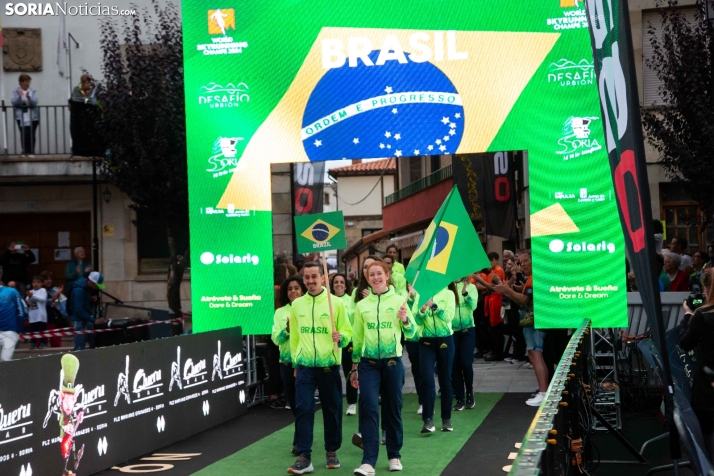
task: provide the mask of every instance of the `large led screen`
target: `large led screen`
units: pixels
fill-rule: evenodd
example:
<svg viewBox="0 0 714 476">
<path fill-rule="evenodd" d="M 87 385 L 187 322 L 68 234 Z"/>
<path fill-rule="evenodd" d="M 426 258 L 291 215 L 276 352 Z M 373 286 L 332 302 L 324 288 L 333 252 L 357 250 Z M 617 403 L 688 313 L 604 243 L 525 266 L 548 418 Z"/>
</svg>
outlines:
<svg viewBox="0 0 714 476">
<path fill-rule="evenodd" d="M 183 12 L 194 327 L 198 331 L 241 325 L 246 334 L 269 333 L 273 308 L 272 228 L 286 224 L 274 223 L 271 211 L 271 163 L 277 163 L 527 150 L 537 327 L 576 327 L 584 317 L 592 318 L 596 326 L 622 325 L 626 317 L 624 246 L 606 153 L 586 17 L 582 3 L 576 0 L 382 1 L 289 1 L 183 0 Z"/>
</svg>

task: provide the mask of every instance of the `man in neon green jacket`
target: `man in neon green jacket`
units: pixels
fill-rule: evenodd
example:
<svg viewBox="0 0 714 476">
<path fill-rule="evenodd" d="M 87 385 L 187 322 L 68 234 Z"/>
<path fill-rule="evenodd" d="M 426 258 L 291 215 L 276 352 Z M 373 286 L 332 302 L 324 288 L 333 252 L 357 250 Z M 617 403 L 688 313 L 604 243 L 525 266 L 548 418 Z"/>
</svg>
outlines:
<svg viewBox="0 0 714 476">
<path fill-rule="evenodd" d="M 315 412 L 314 391 L 319 388 L 324 424 L 324 437 L 328 469 L 340 468 L 336 453 L 342 444 L 342 384 L 340 374 L 340 368 L 342 352 L 339 348 L 345 347 L 350 341 L 352 336 L 352 329 L 341 300 L 335 296 L 330 296 L 335 325 L 332 330 L 327 290 L 322 286 L 323 280 L 322 267 L 316 262 L 307 262 L 303 268 L 303 281 L 307 288 L 307 294 L 293 301 L 290 318 L 290 348 L 292 361 L 296 369 L 296 423 L 298 435 L 297 451 L 299 455 L 294 465 L 287 470 L 291 474 L 304 474 L 314 471 L 311 461 Z"/>
<path fill-rule="evenodd" d="M 390 269 L 391 275 L 390 275 L 396 294 L 400 295 L 406 299 L 408 299 L 407 282 L 404 276 L 398 272 L 394 271 L 394 266 L 396 263 L 393 257 L 389 255 L 383 256 L 383 261 L 388 267 Z"/>
</svg>

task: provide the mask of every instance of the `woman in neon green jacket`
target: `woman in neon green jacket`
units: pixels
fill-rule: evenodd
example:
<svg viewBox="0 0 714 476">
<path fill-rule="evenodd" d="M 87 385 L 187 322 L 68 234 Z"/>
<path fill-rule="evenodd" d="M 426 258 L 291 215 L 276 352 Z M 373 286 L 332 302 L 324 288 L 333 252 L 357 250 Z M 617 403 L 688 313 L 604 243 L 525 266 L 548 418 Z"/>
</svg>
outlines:
<svg viewBox="0 0 714 476">
<path fill-rule="evenodd" d="M 353 323 L 354 301 L 351 295 L 351 286 L 344 273 L 339 273 L 331 275 L 331 289 L 334 295 L 342 300 L 344 304 L 348 319 L 352 325 Z M 345 415 L 355 415 L 358 395 L 358 391 L 349 384 L 349 377 L 352 366 L 352 359 L 353 345 L 351 341 L 347 346 L 342 349 L 342 366 L 345 378 L 347 382 L 346 389 L 347 409 Z"/>
<path fill-rule="evenodd" d="M 354 314 L 353 343 L 351 384 L 355 387 L 360 386 L 360 429 L 364 452 L 361 466 L 354 471 L 357 475 L 372 476 L 378 455 L 380 443 L 379 418 L 379 397 L 381 392 L 382 427 L 386 433 L 387 452 L 391 471 L 402 470 L 400 451 L 403 443 L 403 429 L 401 416 L 402 404 L 402 389 L 404 381 L 404 367 L 402 361 L 401 333 L 411 338 L 417 328 L 404 297 L 397 294 L 389 283 L 390 271 L 384 263 L 373 261 L 367 270 L 371 293 L 356 305 Z"/>
<path fill-rule="evenodd" d="M 282 306 L 275 311 L 271 339 L 279 347 L 280 355 L 280 373 L 286 399 L 291 410 L 295 417 L 295 381 L 290 350 L 290 342 L 289 319 L 291 311 L 291 303 L 306 292 L 306 288 L 299 276 L 293 276 L 286 279 L 280 287 L 279 299 Z M 292 453 L 296 456 L 297 433 L 296 428 L 294 432 Z"/>
<path fill-rule="evenodd" d="M 419 352 L 420 370 L 423 392 L 422 396 L 423 408 L 422 418 L 424 423 L 421 433 L 430 433 L 434 431 L 434 409 L 436 394 L 433 376 L 435 363 L 438 368 L 438 375 L 441 392 L 441 405 L 442 431 L 454 431 L 451 422 L 452 386 L 451 381 L 454 353 L 452 322 L 459 303 L 456 288 L 452 282 L 449 287 L 441 290 L 424 304 L 415 314 L 416 323 L 422 327 L 422 336 L 420 340 Z"/>
</svg>

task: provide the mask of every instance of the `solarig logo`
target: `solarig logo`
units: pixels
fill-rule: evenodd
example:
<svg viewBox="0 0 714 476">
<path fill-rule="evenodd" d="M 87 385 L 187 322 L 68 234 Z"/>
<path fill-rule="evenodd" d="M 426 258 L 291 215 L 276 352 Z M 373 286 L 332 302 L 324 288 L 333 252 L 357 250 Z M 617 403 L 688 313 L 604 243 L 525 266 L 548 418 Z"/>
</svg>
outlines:
<svg viewBox="0 0 714 476">
<path fill-rule="evenodd" d="M 577 243 L 571 242 L 565 243 L 559 239 L 555 239 L 550 242 L 549 247 L 550 251 L 557 254 L 563 252 L 569 253 L 573 252 L 577 253 L 584 252 L 605 252 L 612 254 L 616 251 L 616 247 L 614 243 L 608 243 L 604 240 L 599 243 L 592 243 L 584 242 Z"/>
<path fill-rule="evenodd" d="M 247 254 L 242 256 L 230 254 L 228 255 L 220 255 L 222 254 L 215 255 L 211 252 L 206 251 L 200 255 L 200 260 L 203 265 L 220 264 L 250 264 L 257 266 L 260 261 L 259 257 L 256 255 Z"/>
<path fill-rule="evenodd" d="M 560 59 L 559 61 L 550 64 L 548 71 L 547 78 L 548 83 L 556 83 L 563 87 L 585 86 L 594 84 L 595 80 L 594 65 L 592 60 L 582 59 L 577 63 L 567 59 Z"/>
<path fill-rule="evenodd" d="M 340 40 L 324 40 L 323 45 L 323 66 L 328 70 L 312 91 L 303 115 L 301 137 L 305 151 L 310 160 L 316 161 L 347 157 L 394 157 L 455 153 L 460 143 L 464 128 L 464 110 L 461 97 L 450 79 L 436 66 L 428 62 L 427 55 L 431 58 L 432 49 L 419 41 L 425 42 L 440 34 L 442 50 L 432 52 L 445 61 L 458 61 L 468 58 L 467 52 L 457 52 L 457 32 L 445 32 L 448 54 L 444 55 L 444 32 L 421 32 L 413 45 L 412 53 L 405 53 L 395 35 L 387 35 L 381 50 L 374 50 L 366 38 L 350 39 L 347 58 Z M 359 54 L 355 54 L 354 44 L 359 44 Z M 345 91 L 345 84 L 350 84 L 349 91 Z"/>
<path fill-rule="evenodd" d="M 207 160 L 213 167 L 205 171 L 213 173 L 213 177 L 215 178 L 237 171 L 240 159 L 238 156 L 237 146 L 239 142 L 245 140 L 241 137 L 220 137 L 214 141 L 212 148 L 212 156 Z"/>
<path fill-rule="evenodd" d="M 207 85 L 201 87 L 199 91 L 198 104 L 202 106 L 207 106 L 213 109 L 220 108 L 234 108 L 239 107 L 240 103 L 250 101 L 250 97 L 248 93 L 249 88 L 245 83 L 241 82 L 237 84 L 230 82 L 223 86 L 214 82 L 212 82 Z"/>
<path fill-rule="evenodd" d="M 602 149 L 602 147 L 596 139 L 590 139 L 590 124 L 599 119 L 596 117 L 576 117 L 572 116 L 563 123 L 562 136 L 557 143 L 563 148 L 555 153 L 562 156 L 564 161 L 570 160 L 585 155 L 591 154 Z"/>
</svg>

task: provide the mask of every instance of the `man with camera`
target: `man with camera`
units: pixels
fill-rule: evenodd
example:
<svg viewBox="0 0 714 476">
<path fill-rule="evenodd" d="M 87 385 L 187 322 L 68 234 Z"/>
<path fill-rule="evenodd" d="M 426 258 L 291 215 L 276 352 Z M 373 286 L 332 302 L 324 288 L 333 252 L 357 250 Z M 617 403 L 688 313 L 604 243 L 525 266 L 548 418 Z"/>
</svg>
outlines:
<svg viewBox="0 0 714 476">
<path fill-rule="evenodd" d="M 13 241 L 9 243 L 5 252 L 0 258 L 0 265 L 2 268 L 2 278 L 5 283 L 9 283 L 11 281 L 15 281 L 18 292 L 24 295 L 30 280 L 30 278 L 27 266 L 35 262 L 36 257 L 27 244 L 20 244 Z"/>
</svg>

